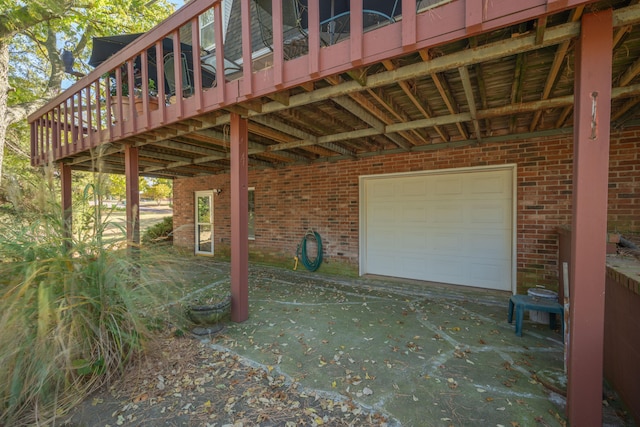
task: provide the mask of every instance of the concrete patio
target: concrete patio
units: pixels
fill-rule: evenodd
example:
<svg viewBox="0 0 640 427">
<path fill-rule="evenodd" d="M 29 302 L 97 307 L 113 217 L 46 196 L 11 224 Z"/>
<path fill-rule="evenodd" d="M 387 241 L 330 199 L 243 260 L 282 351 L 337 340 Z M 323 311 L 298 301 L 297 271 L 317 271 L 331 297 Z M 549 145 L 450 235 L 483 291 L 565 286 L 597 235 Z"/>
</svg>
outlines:
<svg viewBox="0 0 640 427">
<path fill-rule="evenodd" d="M 250 297 L 250 318 L 244 323 L 229 323 L 224 331 L 211 339 L 209 345 L 214 349 L 237 353 L 248 363 L 285 377 L 305 389 L 339 399 L 351 399 L 365 410 L 380 411 L 389 418 L 389 425 L 420 426 L 501 425 L 506 426 L 565 425 L 564 398 L 558 392 L 564 391 L 564 348 L 560 332 L 525 319 L 522 338 L 514 335 L 514 325 L 507 322 L 507 310 L 509 294 L 433 283 L 385 278 L 349 278 L 252 265 L 249 275 Z M 229 286 L 228 264 L 211 262 L 211 286 Z M 605 425 L 633 425 L 616 415 L 617 400 L 605 404 Z"/>
</svg>

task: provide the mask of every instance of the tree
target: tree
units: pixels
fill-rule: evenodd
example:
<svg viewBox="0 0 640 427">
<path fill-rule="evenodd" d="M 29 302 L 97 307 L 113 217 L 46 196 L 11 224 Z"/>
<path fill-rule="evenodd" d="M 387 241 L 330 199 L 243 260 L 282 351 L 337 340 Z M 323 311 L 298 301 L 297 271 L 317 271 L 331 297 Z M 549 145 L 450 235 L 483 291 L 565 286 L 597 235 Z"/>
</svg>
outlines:
<svg viewBox="0 0 640 427">
<path fill-rule="evenodd" d="M 146 31 L 167 17 L 175 8 L 165 0 L 0 0 L 0 182 L 1 184 L 7 133 L 9 127 L 22 121 L 52 98 L 61 92 L 63 86 L 68 80 L 61 57 L 61 46 L 65 45 L 76 58 L 86 58 L 90 55 L 87 47 L 92 36 Z M 90 71 L 86 66 L 80 65 L 84 72 Z M 15 142 L 8 146 L 14 150 Z"/>
<path fill-rule="evenodd" d="M 156 201 L 158 206 L 163 199 L 170 198 L 173 192 L 172 187 L 172 181 L 168 179 L 159 178 L 159 179 L 150 180 L 149 186 L 146 192 L 145 196 L 149 197 Z"/>
</svg>

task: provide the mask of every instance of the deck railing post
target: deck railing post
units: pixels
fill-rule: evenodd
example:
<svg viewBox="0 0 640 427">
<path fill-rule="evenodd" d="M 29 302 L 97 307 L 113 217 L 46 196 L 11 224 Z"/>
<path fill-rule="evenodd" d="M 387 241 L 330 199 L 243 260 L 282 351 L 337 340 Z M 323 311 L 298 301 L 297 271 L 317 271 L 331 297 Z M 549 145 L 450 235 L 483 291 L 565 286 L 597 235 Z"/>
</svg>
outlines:
<svg viewBox="0 0 640 427">
<path fill-rule="evenodd" d="M 284 46 L 283 33 L 284 29 L 283 22 L 283 13 L 282 0 L 273 0 L 272 5 L 272 15 L 273 22 L 272 26 L 273 30 L 273 82 L 275 87 L 279 87 L 283 84 Z"/>
<path fill-rule="evenodd" d="M 241 12 L 242 34 L 242 47 L 243 69 L 243 77 L 244 95 L 248 96 L 252 94 L 253 78 L 252 55 L 251 20 L 250 0 L 241 0 Z"/>
</svg>

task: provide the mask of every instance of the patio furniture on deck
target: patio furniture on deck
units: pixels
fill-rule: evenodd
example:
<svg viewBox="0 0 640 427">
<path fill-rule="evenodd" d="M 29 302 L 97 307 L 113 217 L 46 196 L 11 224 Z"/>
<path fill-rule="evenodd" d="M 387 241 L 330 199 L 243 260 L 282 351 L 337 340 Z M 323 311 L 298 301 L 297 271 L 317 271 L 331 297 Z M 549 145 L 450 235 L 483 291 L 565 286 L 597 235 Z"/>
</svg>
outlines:
<svg viewBox="0 0 640 427">
<path fill-rule="evenodd" d="M 550 313 L 549 320 L 550 329 L 554 329 L 556 324 L 556 314 L 559 314 L 561 318 L 561 323 L 562 333 L 564 337 L 564 310 L 563 306 L 557 302 L 546 299 L 525 295 L 512 295 L 509 301 L 508 318 L 508 322 L 512 324 L 513 318 L 514 306 L 516 313 L 516 319 L 515 332 L 517 336 L 522 336 L 522 327 L 525 310 L 532 310 Z"/>
<path fill-rule="evenodd" d="M 176 92 L 176 79 L 174 65 L 174 53 L 170 52 L 164 56 L 164 69 L 165 77 L 168 88 L 167 97 L 175 96 Z M 188 65 L 186 54 L 182 53 L 181 54 L 182 84 L 183 97 L 193 96 L 194 90 L 191 80 L 191 74 Z"/>
</svg>

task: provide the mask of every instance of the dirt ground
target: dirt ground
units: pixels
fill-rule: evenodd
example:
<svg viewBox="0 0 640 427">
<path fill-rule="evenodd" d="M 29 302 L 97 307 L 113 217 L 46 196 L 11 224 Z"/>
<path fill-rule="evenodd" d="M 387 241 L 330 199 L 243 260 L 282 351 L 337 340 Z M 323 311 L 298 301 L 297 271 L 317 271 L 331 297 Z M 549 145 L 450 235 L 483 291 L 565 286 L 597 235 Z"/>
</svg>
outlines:
<svg viewBox="0 0 640 427">
<path fill-rule="evenodd" d="M 379 414 L 371 413 L 349 400 L 335 400 L 331 397 L 305 390 L 298 384 L 288 384 L 283 377 L 275 375 L 268 369 L 252 366 L 236 355 L 211 349 L 205 341 L 189 336 L 177 337 L 174 330 L 168 330 L 159 335 L 146 359 L 136 367 L 125 373 L 121 380 L 86 400 L 65 417 L 62 425 L 67 427 L 148 426 L 273 426 L 387 426 L 387 420 Z"/>
</svg>

